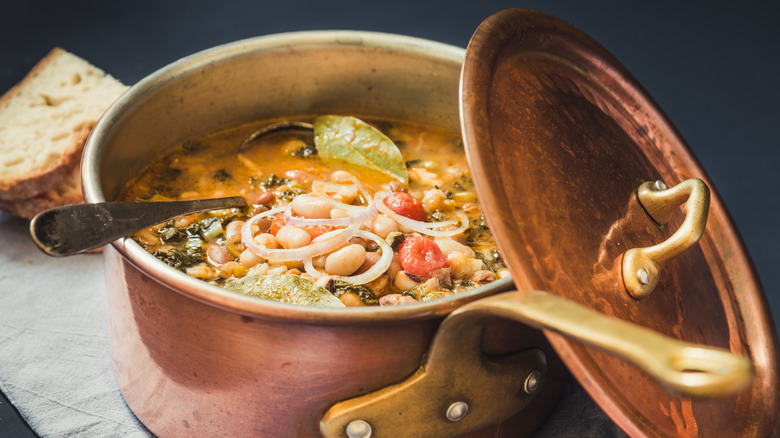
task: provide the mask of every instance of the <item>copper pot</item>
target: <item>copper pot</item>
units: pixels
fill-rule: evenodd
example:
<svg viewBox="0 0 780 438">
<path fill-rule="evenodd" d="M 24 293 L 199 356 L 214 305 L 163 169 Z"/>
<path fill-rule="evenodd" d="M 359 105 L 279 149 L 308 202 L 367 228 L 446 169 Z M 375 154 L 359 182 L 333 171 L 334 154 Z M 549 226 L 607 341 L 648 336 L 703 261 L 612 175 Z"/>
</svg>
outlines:
<svg viewBox="0 0 780 438">
<path fill-rule="evenodd" d="M 730 394 L 743 389 L 753 373 L 751 362 L 720 349 L 699 349 L 607 317 L 551 295 L 532 292 L 501 293 L 513 287 L 509 278 L 462 294 L 411 306 L 330 310 L 297 307 L 235 294 L 195 279 L 166 266 L 129 239 L 119 239 L 105 250 L 113 367 L 119 387 L 130 408 L 151 431 L 160 436 L 364 436 L 369 426 L 375 436 L 449 436 L 467 433 L 486 436 L 521 436 L 535 429 L 553 405 L 560 386 L 562 365 L 538 328 L 548 328 L 598 346 L 641 365 L 643 374 L 663 381 L 663 385 L 688 394 Z M 459 130 L 459 83 L 464 50 L 426 40 L 376 33 L 340 31 L 280 34 L 241 41 L 207 50 L 173 63 L 136 84 L 110 108 L 97 125 L 87 145 L 83 167 L 84 197 L 90 202 L 116 199 L 126 182 L 168 146 L 230 124 L 273 118 L 328 113 L 397 118 Z M 655 351 L 625 340 L 632 335 L 646 343 Z M 705 364 L 714 360 L 728 372 Z M 563 307 L 567 316 L 555 317 Z"/>
</svg>

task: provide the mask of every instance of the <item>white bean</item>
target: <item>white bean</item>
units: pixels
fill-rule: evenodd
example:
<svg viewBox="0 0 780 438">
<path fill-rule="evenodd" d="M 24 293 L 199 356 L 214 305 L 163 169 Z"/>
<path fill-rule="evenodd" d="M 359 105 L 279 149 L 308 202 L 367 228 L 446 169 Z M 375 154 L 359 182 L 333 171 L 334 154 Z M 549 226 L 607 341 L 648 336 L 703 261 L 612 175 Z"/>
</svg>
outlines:
<svg viewBox="0 0 780 438">
<path fill-rule="evenodd" d="M 239 258 L 239 262 L 246 268 L 250 268 L 265 260 L 264 258 L 254 253 L 248 249 L 246 249 L 240 254 Z"/>
<path fill-rule="evenodd" d="M 353 175 L 350 173 L 346 171 L 340 170 L 336 170 L 338 171 L 334 171 L 331 177 L 334 182 L 352 182 Z"/>
<path fill-rule="evenodd" d="M 314 281 L 315 285 L 319 286 L 323 288 L 328 289 L 328 284 L 332 281 L 332 277 L 331 277 L 327 275 L 323 275 Z"/>
<path fill-rule="evenodd" d="M 317 218 L 330 218 L 330 213 L 332 209 L 331 205 L 324 199 L 314 196 L 306 194 L 302 194 L 297 196 L 292 200 L 291 205 L 293 212 L 306 218 L 314 219 Z"/>
<path fill-rule="evenodd" d="M 247 274 L 250 275 L 257 275 L 261 276 L 267 274 L 269 269 L 269 264 L 267 263 L 260 263 L 250 268 Z"/>
<path fill-rule="evenodd" d="M 240 242 L 242 237 L 241 232 L 242 226 L 244 225 L 244 221 L 237 220 L 231 222 L 226 226 L 225 231 L 225 239 L 229 242 Z"/>
<path fill-rule="evenodd" d="M 284 265 L 273 265 L 271 266 L 270 266 L 267 272 L 268 275 L 281 274 L 285 274 L 288 270 L 288 268 Z"/>
<path fill-rule="evenodd" d="M 290 225 L 285 225 L 279 229 L 276 235 L 276 240 L 284 249 L 299 248 L 308 245 L 311 240 L 311 235 L 305 229 Z"/>
<path fill-rule="evenodd" d="M 220 245 L 215 243 L 211 243 L 206 246 L 206 251 L 208 259 L 218 266 L 229 261 L 233 259 L 232 258 L 225 248 Z"/>
<path fill-rule="evenodd" d="M 392 232 L 398 232 L 398 224 L 391 218 L 384 215 L 378 215 L 371 223 L 371 231 L 378 236 L 384 239 Z"/>
<path fill-rule="evenodd" d="M 405 271 L 401 271 L 396 274 L 393 283 L 395 287 L 401 290 L 408 290 L 415 287 L 419 284 L 411 279 Z"/>
<path fill-rule="evenodd" d="M 334 199 L 342 203 L 351 204 L 357 196 L 358 192 L 357 186 L 350 185 L 339 188 L 337 192 L 333 196 Z"/>
<path fill-rule="evenodd" d="M 475 252 L 471 248 L 456 241 L 451 238 L 447 237 L 435 237 L 434 241 L 440 249 L 445 257 L 454 252 L 459 252 L 470 258 L 475 258 Z"/>
<path fill-rule="evenodd" d="M 338 208 L 333 208 L 330 212 L 330 216 L 332 219 L 343 218 L 349 217 L 349 216 L 348 212 L 342 209 Z"/>
<path fill-rule="evenodd" d="M 275 249 L 279 248 L 279 244 L 273 234 L 267 233 L 262 233 L 254 237 L 254 241 L 258 244 L 263 246 L 269 249 Z"/>
<path fill-rule="evenodd" d="M 325 265 L 325 271 L 331 275 L 347 276 L 353 273 L 364 263 L 366 256 L 366 251 L 364 247 L 358 244 L 351 244 L 332 253 L 326 258 Z"/>
<path fill-rule="evenodd" d="M 367 305 L 362 301 L 358 295 L 353 292 L 344 292 L 339 298 L 342 303 L 347 307 L 360 307 Z"/>
<path fill-rule="evenodd" d="M 323 254 L 323 255 L 316 256 L 312 258 L 312 263 L 314 267 L 319 268 L 321 269 L 325 267 L 325 262 L 328 256 Z"/>
<path fill-rule="evenodd" d="M 442 190 L 438 189 L 432 189 L 427 191 L 423 197 L 422 202 L 425 211 L 429 213 L 439 209 L 443 208 L 445 204 L 446 196 Z"/>
<path fill-rule="evenodd" d="M 483 264 L 481 260 L 474 258 L 470 258 L 459 252 L 453 252 L 448 255 L 447 259 L 450 263 L 453 269 L 453 276 L 458 279 L 469 278 L 476 272 L 482 268 Z"/>
<path fill-rule="evenodd" d="M 390 265 L 388 268 L 387 273 L 390 278 L 395 278 L 397 274 L 401 271 L 401 268 L 399 260 L 397 254 L 394 254 Z"/>
<path fill-rule="evenodd" d="M 408 304 L 416 303 L 418 301 L 411 297 L 400 294 L 391 294 L 384 296 L 379 299 L 379 304 L 382 306 Z"/>
</svg>

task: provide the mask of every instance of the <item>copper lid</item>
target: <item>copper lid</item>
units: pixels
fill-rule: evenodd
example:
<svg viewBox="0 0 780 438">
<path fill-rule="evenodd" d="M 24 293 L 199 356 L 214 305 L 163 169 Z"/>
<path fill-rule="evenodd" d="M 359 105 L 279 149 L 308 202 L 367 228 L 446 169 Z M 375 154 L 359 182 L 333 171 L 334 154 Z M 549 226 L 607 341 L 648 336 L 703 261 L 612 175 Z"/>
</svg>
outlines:
<svg viewBox="0 0 780 438">
<path fill-rule="evenodd" d="M 751 386 L 735 395 L 711 399 L 688 398 L 669 391 L 632 364 L 550 332 L 545 333 L 565 363 L 598 404 L 627 434 L 641 436 L 777 436 L 778 396 L 777 339 L 765 298 L 746 252 L 725 209 L 711 182 L 680 136 L 635 79 L 607 51 L 578 29 L 550 15 L 528 9 L 510 9 L 494 14 L 478 28 L 467 50 L 461 85 L 462 127 L 472 173 L 490 226 L 519 289 L 549 291 L 610 315 L 688 342 L 724 348 L 749 357 L 757 371 Z M 625 251 L 632 248 L 647 247 L 667 240 L 685 221 L 683 208 L 676 208 L 665 226 L 658 225 L 644 210 L 636 194 L 641 183 L 660 180 L 671 188 L 691 178 L 700 178 L 712 190 L 706 228 L 698 243 L 666 264 L 651 295 L 637 300 L 626 290 L 622 265 Z"/>
</svg>

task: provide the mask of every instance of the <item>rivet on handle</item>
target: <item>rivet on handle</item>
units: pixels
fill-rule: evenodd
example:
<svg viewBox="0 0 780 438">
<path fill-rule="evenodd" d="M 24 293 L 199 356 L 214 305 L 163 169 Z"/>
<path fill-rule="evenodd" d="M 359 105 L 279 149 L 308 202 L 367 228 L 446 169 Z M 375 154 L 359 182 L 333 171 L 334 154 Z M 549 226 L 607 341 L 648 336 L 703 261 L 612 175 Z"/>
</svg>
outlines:
<svg viewBox="0 0 780 438">
<path fill-rule="evenodd" d="M 685 219 L 678 230 L 665 241 L 650 247 L 629 249 L 623 256 L 623 278 L 626 289 L 636 299 L 645 298 L 654 290 L 659 280 L 660 272 L 667 263 L 696 244 L 704 232 L 708 215 L 710 195 L 707 185 L 701 179 L 691 178 L 669 189 L 662 181 L 642 183 L 637 192 L 639 202 L 651 218 L 659 224 L 666 224 L 680 205 L 684 204 Z"/>
</svg>

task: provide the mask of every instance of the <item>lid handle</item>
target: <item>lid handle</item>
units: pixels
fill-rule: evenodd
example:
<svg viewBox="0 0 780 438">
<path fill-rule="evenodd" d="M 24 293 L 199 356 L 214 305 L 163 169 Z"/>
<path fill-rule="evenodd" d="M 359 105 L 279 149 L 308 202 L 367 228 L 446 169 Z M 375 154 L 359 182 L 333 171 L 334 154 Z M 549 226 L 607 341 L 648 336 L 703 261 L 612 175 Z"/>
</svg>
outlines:
<svg viewBox="0 0 780 438">
<path fill-rule="evenodd" d="M 652 219 L 660 225 L 666 224 L 679 206 L 684 204 L 685 219 L 678 230 L 666 240 L 654 246 L 629 249 L 623 256 L 623 278 L 626 289 L 636 299 L 645 298 L 652 292 L 658 283 L 660 272 L 667 263 L 696 244 L 703 234 L 708 216 L 710 196 L 708 187 L 701 179 L 691 178 L 669 189 L 662 181 L 642 183 L 638 189 L 637 197 L 641 205 Z"/>
</svg>

